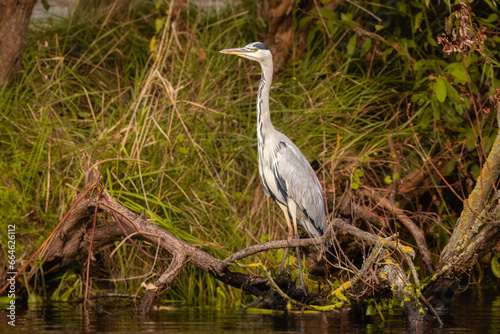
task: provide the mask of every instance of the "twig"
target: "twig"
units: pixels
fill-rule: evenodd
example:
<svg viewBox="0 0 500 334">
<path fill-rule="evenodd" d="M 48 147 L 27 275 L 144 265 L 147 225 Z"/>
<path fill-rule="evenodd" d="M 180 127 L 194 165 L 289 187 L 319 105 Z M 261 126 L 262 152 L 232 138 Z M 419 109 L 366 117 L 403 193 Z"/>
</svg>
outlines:
<svg viewBox="0 0 500 334">
<path fill-rule="evenodd" d="M 311 305 L 304 304 L 292 298 L 283 292 L 281 288 L 277 285 L 272 276 L 270 272 L 265 265 L 260 262 L 259 263 L 250 265 L 253 267 L 257 267 L 255 266 L 261 267 L 269 281 L 268 282 L 269 285 L 284 299 L 292 304 L 297 306 L 303 309 L 314 310 L 314 307 L 310 306 Z M 239 265 L 237 266 L 244 267 L 248 267 L 245 265 Z"/>
<path fill-rule="evenodd" d="M 336 289 L 330 293 L 330 296 L 336 296 L 338 297 L 341 292 L 347 291 L 347 289 L 353 286 L 366 275 L 368 271 L 372 265 L 375 261 L 378 255 L 384 244 L 380 242 L 374 248 L 371 252 L 368 258 L 364 261 L 362 266 L 360 270 L 356 273 L 354 278 L 344 283 Z"/>
<path fill-rule="evenodd" d="M 93 224 L 91 238 L 89 246 L 87 263 L 86 274 L 86 282 L 83 307 L 86 309 L 89 289 L 90 273 L 90 264 L 92 256 L 92 249 L 94 238 L 97 221 L 97 215 L 99 208 L 99 204 L 102 193 L 103 190 L 101 190 L 98 195 L 94 212 Z"/>
<path fill-rule="evenodd" d="M 399 175 L 400 163 L 400 157 L 398 157 L 398 152 L 395 146 L 393 139 L 392 134 L 388 134 L 390 135 L 387 135 L 387 140 L 390 151 L 391 157 L 394 160 L 392 172 L 392 177 L 394 178 L 395 175 Z M 395 195 L 396 197 L 398 181 L 393 179 L 391 184 L 389 187 L 390 189 L 390 193 L 389 198 L 392 205 L 394 205 Z"/>
<path fill-rule="evenodd" d="M 421 294 L 420 299 L 427 307 L 436 318 L 440 325 L 441 326 L 443 326 L 443 322 L 440 317 L 436 310 L 435 309 L 424 296 L 422 296 Z"/>
<path fill-rule="evenodd" d="M 414 281 L 417 288 L 419 289 L 421 288 L 420 283 L 416 269 L 413 262 L 410 257 L 406 254 L 404 254 L 405 259 L 408 265 L 413 276 Z"/>
<path fill-rule="evenodd" d="M 404 226 L 408 229 L 413 236 L 421 253 L 423 261 L 426 263 L 427 269 L 431 274 L 434 273 L 434 269 L 428 248 L 425 240 L 425 236 L 422 230 L 417 227 L 413 222 L 404 212 L 404 211 L 394 205 L 389 201 L 385 198 L 381 197 L 379 194 L 372 190 L 364 189 L 362 193 L 369 197 L 379 205 L 385 209 L 391 211 L 395 215 L 398 220 L 402 222 Z"/>
<path fill-rule="evenodd" d="M 149 289 L 145 294 L 139 308 L 139 314 L 144 315 L 149 313 L 153 304 L 155 298 L 158 294 L 158 291 L 163 289 L 164 287 L 168 288 L 184 266 L 188 259 L 186 252 L 180 252 L 175 254 L 174 253 L 174 257 L 168 268 L 158 279 L 154 284 L 156 287 L 156 289 Z"/>
</svg>

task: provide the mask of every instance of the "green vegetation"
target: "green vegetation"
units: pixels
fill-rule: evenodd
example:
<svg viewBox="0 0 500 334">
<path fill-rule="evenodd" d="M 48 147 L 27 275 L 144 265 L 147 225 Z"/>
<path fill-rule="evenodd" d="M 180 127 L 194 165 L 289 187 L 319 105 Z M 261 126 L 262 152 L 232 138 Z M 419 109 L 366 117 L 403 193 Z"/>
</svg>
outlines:
<svg viewBox="0 0 500 334">
<path fill-rule="evenodd" d="M 250 244 L 283 238 L 287 227 L 276 205 L 263 194 L 257 170 L 255 123 L 255 97 L 261 72 L 256 63 L 219 55 L 217 50 L 244 45 L 259 38 L 263 23 L 244 5 L 208 13 L 194 7 L 169 9 L 170 4 L 141 3 L 138 7 L 82 8 L 70 20 L 31 25 L 21 71 L 0 94 L 0 225 L 17 224 L 17 257 L 25 259 L 46 239 L 83 187 L 86 156 L 99 163 L 104 185 L 116 199 L 135 212 L 143 211 L 157 225 L 221 259 Z M 347 191 L 356 192 L 360 187 L 385 188 L 417 168 L 431 169 L 429 157 L 462 198 L 468 193 L 497 133 L 492 100 L 500 87 L 498 64 L 499 43 L 497 2 L 473 3 L 474 24 L 487 27 L 483 50 L 446 54 L 435 38 L 442 33 L 452 10 L 448 0 L 439 5 L 423 0 L 383 5 L 384 1 L 359 2 L 362 9 L 343 1 L 335 10 L 313 8 L 304 13 L 297 10 L 296 30 L 307 31 L 305 53 L 276 74 L 271 95 L 272 122 L 301 148 L 326 186 L 331 210 L 337 211 L 333 201 Z M 140 284 L 158 270 L 131 245 L 125 243 L 111 259 L 112 249 L 99 250 L 91 272 L 95 288 L 137 292 Z M 462 205 L 436 174 L 423 194 L 406 203 L 404 209 L 439 213 L 439 220 L 422 213 L 421 218 L 431 249 L 442 249 Z M 174 302 L 223 308 L 239 306 L 243 295 L 188 264 L 164 298 Z M 82 262 L 64 272 L 50 273 L 50 282 L 39 277 L 32 292 L 58 300 L 73 299 L 82 295 Z M 252 258 L 274 269 L 281 257 L 270 251 Z M 391 135 L 397 147 L 397 156 L 390 150 L 387 137 Z M 154 245 L 143 245 L 153 255 L 156 251 Z M 491 261 L 498 273 L 497 256 Z M 0 239 L 1 248 L 6 252 L 5 239 Z M 107 277 L 117 281 L 99 281 Z M 3 253 L 0 264 L 8 257 Z M 158 43 L 164 35 L 166 43 Z"/>
</svg>

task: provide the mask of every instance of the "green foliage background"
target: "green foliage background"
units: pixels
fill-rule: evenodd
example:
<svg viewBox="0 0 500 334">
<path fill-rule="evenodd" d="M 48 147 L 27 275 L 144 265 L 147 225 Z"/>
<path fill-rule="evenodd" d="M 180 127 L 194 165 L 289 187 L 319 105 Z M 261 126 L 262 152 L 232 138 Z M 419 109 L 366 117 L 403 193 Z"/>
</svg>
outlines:
<svg viewBox="0 0 500 334">
<path fill-rule="evenodd" d="M 86 156 L 99 165 L 105 186 L 120 202 L 137 213 L 144 210 L 149 218 L 161 227 L 221 258 L 247 245 L 284 237 L 286 225 L 274 204 L 263 194 L 257 172 L 255 124 L 255 98 L 260 76 L 258 64 L 217 53 L 221 49 L 239 46 L 261 39 L 265 26 L 253 4 L 243 3 L 220 10 L 181 7 L 167 2 L 142 2 L 134 6 L 117 2 L 108 7 L 81 7 L 70 19 L 30 25 L 22 69 L 0 94 L 0 225 L 15 224 L 17 228 L 17 258 L 25 261 L 55 227 L 83 187 Z M 485 57 L 475 50 L 460 54 L 445 54 L 435 38 L 452 22 L 449 15 L 460 6 L 451 1 L 373 1 L 333 4 L 324 0 L 321 7 L 294 8 L 296 36 L 305 36 L 304 44 L 295 39 L 295 49 L 303 48 L 300 58 L 295 51 L 289 64 L 276 74 L 271 94 L 272 118 L 275 126 L 294 140 L 311 162 L 328 191 L 330 211 L 337 214 L 336 198 L 362 187 L 383 188 L 417 168 L 431 168 L 427 162 L 430 156 L 459 194 L 465 198 L 497 133 L 492 99 L 500 87 L 498 68 L 499 12 L 497 0 L 471 2 L 474 24 L 486 27 Z M 153 279 L 143 274 L 158 271 L 130 245 L 124 245 L 113 259 L 108 258 L 112 249 L 101 249 L 92 268 L 95 289 L 138 291 L 141 282 Z M 437 177 L 423 195 L 405 204 L 405 209 L 438 214 L 431 219 L 423 213 L 419 219 L 436 254 L 442 248 L 462 206 Z M 188 265 L 164 298 L 171 301 L 222 308 L 238 305 L 246 297 Z M 68 300 L 80 296 L 82 288 L 82 262 L 70 269 L 50 274 L 44 282 L 39 275 L 31 290 L 48 298 Z M 280 257 L 271 251 L 248 260 L 263 260 L 271 267 L 277 265 Z M 391 134 L 401 151 L 396 158 L 391 153 L 386 139 Z M 402 165 L 398 176 L 391 173 L 397 160 Z M 162 35 L 167 45 L 158 55 Z M 106 281 L 107 277 L 136 279 Z M 6 251 L 6 239 L 1 238 L 1 249 Z M 142 245 L 154 254 L 154 246 Z"/>
</svg>

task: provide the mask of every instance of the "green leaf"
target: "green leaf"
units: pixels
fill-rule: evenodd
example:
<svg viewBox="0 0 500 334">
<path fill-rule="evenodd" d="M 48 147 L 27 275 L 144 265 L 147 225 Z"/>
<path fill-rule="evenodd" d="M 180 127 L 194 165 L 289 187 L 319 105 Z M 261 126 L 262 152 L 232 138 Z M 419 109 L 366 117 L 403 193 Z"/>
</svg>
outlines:
<svg viewBox="0 0 500 334">
<path fill-rule="evenodd" d="M 498 15 L 495 13 L 491 14 L 490 15 L 486 20 L 486 22 L 492 23 L 497 21 L 498 19 Z"/>
<path fill-rule="evenodd" d="M 311 21 L 312 17 L 311 16 L 308 16 L 301 18 L 298 23 L 298 27 L 299 29 L 303 27 L 310 21 Z"/>
<path fill-rule="evenodd" d="M 468 139 L 465 144 L 466 149 L 470 152 L 476 151 L 476 142 L 474 138 L 472 139 Z"/>
<path fill-rule="evenodd" d="M 423 12 L 418 12 L 415 16 L 414 20 L 414 24 L 413 31 L 415 32 L 420 29 L 420 26 L 423 19 Z"/>
<path fill-rule="evenodd" d="M 423 71 L 427 70 L 427 67 L 429 62 L 425 59 L 420 59 L 413 64 L 413 68 L 415 72 Z"/>
<path fill-rule="evenodd" d="M 7 296 L 0 296 L 0 304 L 9 304 L 11 300 L 11 298 Z"/>
<path fill-rule="evenodd" d="M 366 39 L 363 43 L 361 47 L 361 56 L 363 56 L 370 50 L 371 44 L 371 39 Z"/>
<path fill-rule="evenodd" d="M 445 100 L 447 95 L 447 91 L 445 81 L 442 77 L 438 77 L 436 78 L 435 89 L 435 93 L 437 98 L 439 102 L 443 103 Z"/>
<path fill-rule="evenodd" d="M 478 164 L 473 164 L 470 169 L 470 171 L 473 177 L 477 180 L 481 172 L 481 170 Z"/>
<path fill-rule="evenodd" d="M 491 262 L 491 268 L 494 275 L 498 278 L 500 278 L 500 264 L 497 256 L 493 256 Z"/>
<path fill-rule="evenodd" d="M 351 189 L 355 190 L 359 188 L 359 184 L 356 182 L 352 182 L 351 185 Z"/>
<path fill-rule="evenodd" d="M 467 82 L 467 76 L 465 72 L 464 65 L 461 63 L 450 63 L 445 69 L 445 71 L 453 75 L 454 79 L 454 81 L 458 84 L 466 84 Z"/>
<path fill-rule="evenodd" d="M 448 163 L 446 167 L 445 167 L 443 171 L 443 175 L 446 176 L 450 175 L 455 169 L 456 165 L 456 159 L 451 159 Z"/>
<path fill-rule="evenodd" d="M 438 47 L 438 44 L 432 33 L 432 32 L 429 31 L 427 34 L 427 41 L 430 45 L 434 47 Z"/>
<path fill-rule="evenodd" d="M 386 59 L 388 55 L 389 55 L 393 52 L 394 48 L 390 47 L 392 48 L 388 48 L 382 53 L 382 57 L 385 64 L 387 61 L 387 59 Z"/>
<path fill-rule="evenodd" d="M 376 314 L 377 313 L 375 308 L 371 303 L 367 308 L 365 314 L 367 316 L 372 316 Z"/>
<path fill-rule="evenodd" d="M 156 38 L 157 37 L 153 36 L 150 41 L 150 51 L 153 52 L 154 52 L 156 43 Z"/>
<path fill-rule="evenodd" d="M 459 94 L 455 88 L 449 83 L 445 81 L 446 90 L 447 94 L 446 94 L 450 102 L 454 104 L 456 108 L 457 112 L 462 112 L 463 108 L 461 99 Z"/>
<path fill-rule="evenodd" d="M 392 183 L 392 179 L 390 175 L 386 175 L 384 179 L 384 181 L 386 184 L 390 184 Z"/>
<path fill-rule="evenodd" d="M 166 16 L 164 17 L 155 19 L 155 25 L 156 33 L 159 33 L 163 27 L 166 20 Z"/>
<path fill-rule="evenodd" d="M 354 171 L 354 176 L 359 179 L 360 178 L 363 176 L 363 171 L 362 173 L 361 168 L 360 170 L 359 168 Z"/>
<path fill-rule="evenodd" d="M 354 55 L 355 47 L 356 49 L 357 36 L 355 33 L 349 40 L 346 49 L 347 49 L 347 53 L 350 57 L 353 53 Z"/>
<path fill-rule="evenodd" d="M 320 15 L 327 19 L 327 20 L 336 21 L 338 18 L 336 12 L 333 11 L 323 7 L 319 8 Z"/>
<path fill-rule="evenodd" d="M 43 7 L 47 12 L 50 8 L 50 3 L 49 5 L 48 0 L 43 0 L 41 1 L 42 3 Z"/>
</svg>

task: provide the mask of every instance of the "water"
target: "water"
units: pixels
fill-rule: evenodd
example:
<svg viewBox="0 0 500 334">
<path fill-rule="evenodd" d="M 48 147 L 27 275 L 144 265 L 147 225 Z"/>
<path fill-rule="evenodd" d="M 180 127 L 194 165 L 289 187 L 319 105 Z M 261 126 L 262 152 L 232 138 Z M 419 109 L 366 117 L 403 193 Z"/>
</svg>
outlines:
<svg viewBox="0 0 500 334">
<path fill-rule="evenodd" d="M 48 304 L 33 310 L 16 309 L 16 327 L 6 325 L 7 314 L 4 310 L 0 310 L 0 332 L 11 333 L 25 333 L 29 331 L 40 333 L 152 333 L 162 332 L 175 333 L 313 333 L 401 333 L 407 332 L 406 321 L 402 313 L 384 314 L 385 322 L 378 317 L 356 317 L 349 313 L 341 314 L 303 314 L 295 313 L 288 315 L 282 313 L 278 314 L 227 313 L 184 308 L 172 308 L 153 312 L 146 320 L 136 316 L 132 308 L 108 308 L 104 307 L 99 310 L 92 309 L 84 318 L 81 304 Z M 437 333 L 500 333 L 500 292 L 488 290 L 475 290 L 471 289 L 459 296 L 453 305 L 450 316 L 443 318 L 446 325 L 442 328 L 428 326 L 426 332 Z"/>
</svg>

